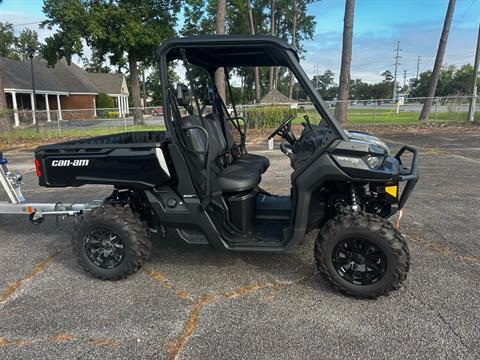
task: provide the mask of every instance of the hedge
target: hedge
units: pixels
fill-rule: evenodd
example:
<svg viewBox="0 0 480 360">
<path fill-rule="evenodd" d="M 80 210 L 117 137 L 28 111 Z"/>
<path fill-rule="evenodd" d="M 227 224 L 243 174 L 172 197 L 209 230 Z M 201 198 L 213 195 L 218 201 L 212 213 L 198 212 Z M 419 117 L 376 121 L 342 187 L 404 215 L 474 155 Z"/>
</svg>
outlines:
<svg viewBox="0 0 480 360">
<path fill-rule="evenodd" d="M 247 108 L 243 111 L 245 120 L 247 124 L 248 128 L 276 128 L 289 116 L 296 113 L 298 109 L 293 109 L 288 106 L 266 106 L 264 107 L 259 107 Z"/>
</svg>

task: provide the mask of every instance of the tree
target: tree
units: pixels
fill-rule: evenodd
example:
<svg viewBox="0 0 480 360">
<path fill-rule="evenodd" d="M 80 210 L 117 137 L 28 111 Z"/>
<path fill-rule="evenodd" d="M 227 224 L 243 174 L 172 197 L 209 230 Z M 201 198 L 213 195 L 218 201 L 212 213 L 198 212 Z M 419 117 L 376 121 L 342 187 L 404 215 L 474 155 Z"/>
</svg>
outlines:
<svg viewBox="0 0 480 360">
<path fill-rule="evenodd" d="M 6 98 L 4 90 L 3 73 L 3 61 L 2 57 L 4 54 L 4 50 L 2 47 L 6 46 L 5 40 L 2 35 L 3 33 L 2 29 L 4 24 L 0 23 L 0 38 L 0 131 L 6 131 L 10 129 L 11 125 L 8 118 L 7 111 L 7 105 Z M 0 0 L 0 4 L 1 6 L 2 0 Z M 13 35 L 13 30 L 12 33 Z"/>
<path fill-rule="evenodd" d="M 74 54 L 82 55 L 83 46 L 82 40 L 101 56 L 108 56 L 111 64 L 116 65 L 127 59 L 130 74 L 133 104 L 134 108 L 134 124 L 143 124 L 143 115 L 141 110 L 140 93 L 138 74 L 138 62 L 152 62 L 155 49 L 161 42 L 175 33 L 174 29 L 180 9 L 180 1 L 132 0 L 120 0 L 116 1 L 106 0 L 73 0 L 69 1 L 45 0 L 43 10 L 47 20 L 42 23 L 49 28 L 58 27 L 58 32 L 46 39 L 44 55 L 52 66 L 59 59 L 65 57 L 69 63 Z"/>
<path fill-rule="evenodd" d="M 226 7 L 226 0 L 217 0 L 216 13 L 215 21 L 216 27 L 216 33 L 221 35 L 225 34 L 225 29 Z M 220 96 L 225 103 L 226 98 L 225 93 L 225 73 L 223 68 L 216 69 L 215 78 L 215 83 L 218 90 Z"/>
<path fill-rule="evenodd" d="M 383 82 L 388 83 L 393 83 L 393 75 L 390 70 L 387 69 L 380 75 L 385 78 L 384 79 Z"/>
<path fill-rule="evenodd" d="M 258 66 L 254 68 L 255 86 L 255 100 L 257 104 L 260 101 L 261 97 L 260 78 Z M 248 12 L 250 31 L 252 35 L 255 35 L 255 30 L 253 18 L 253 13 L 251 4 L 250 0 L 247 0 Z"/>
<path fill-rule="evenodd" d="M 0 22 L 0 56 L 10 58 L 16 59 L 15 48 L 15 43 L 16 37 L 15 37 L 12 24 L 8 22 Z"/>
<path fill-rule="evenodd" d="M 329 89 L 333 86 L 335 86 L 334 79 L 334 74 L 331 70 L 327 69 L 323 74 L 319 75 L 313 77 L 312 82 L 317 90 L 317 91 L 322 97 L 322 98 L 326 99 L 327 93 Z"/>
<path fill-rule="evenodd" d="M 297 17 L 296 0 L 292 0 L 292 28 L 291 32 L 292 40 L 292 46 L 296 48 L 296 37 Z M 293 90 L 294 76 L 292 72 L 290 70 L 290 78 L 289 87 L 288 98 L 292 98 L 293 94 Z"/>
<path fill-rule="evenodd" d="M 339 85 L 339 92 L 338 101 L 336 105 L 335 114 L 337 120 L 341 123 L 346 122 L 348 104 L 350 79 L 350 72 L 352 53 L 353 22 L 354 20 L 354 6 L 355 0 L 346 0 L 345 7 L 343 38 L 342 58 L 341 65 Z"/>
<path fill-rule="evenodd" d="M 28 53 L 29 49 L 33 49 L 37 52 L 40 48 L 40 43 L 38 40 L 38 34 L 36 31 L 26 28 L 20 34 L 15 40 L 15 51 L 17 58 L 23 61 L 27 61 L 29 57 Z"/>
<path fill-rule="evenodd" d="M 451 23 L 453 16 L 455 4 L 456 0 L 449 0 L 447 11 L 445 18 L 442 32 L 438 47 L 436 58 L 427 93 L 427 98 L 423 105 L 421 113 L 419 119 L 423 121 L 428 120 L 429 115 L 432 105 L 432 99 L 435 95 L 435 93 L 442 66 L 444 56 L 448 38 Z"/>
<path fill-rule="evenodd" d="M 83 67 L 87 72 L 104 73 L 110 73 L 111 71 L 110 67 L 104 65 L 105 61 L 105 56 L 100 55 L 94 48 L 90 57 L 90 58 L 85 57 L 81 60 L 83 60 Z"/>
<path fill-rule="evenodd" d="M 275 0 L 270 0 L 270 35 L 275 36 Z M 270 66 L 269 73 L 269 90 L 272 90 L 274 86 L 274 68 Z"/>
</svg>

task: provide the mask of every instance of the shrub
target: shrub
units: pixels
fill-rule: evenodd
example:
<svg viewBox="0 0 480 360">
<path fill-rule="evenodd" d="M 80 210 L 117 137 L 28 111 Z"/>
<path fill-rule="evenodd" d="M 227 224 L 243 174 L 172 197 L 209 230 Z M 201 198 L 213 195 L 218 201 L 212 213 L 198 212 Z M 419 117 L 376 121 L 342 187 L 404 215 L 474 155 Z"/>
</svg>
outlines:
<svg viewBox="0 0 480 360">
<path fill-rule="evenodd" d="M 106 117 L 109 118 L 115 118 L 119 117 L 119 112 L 117 111 L 109 111 L 106 113 Z"/>
<path fill-rule="evenodd" d="M 247 124 L 248 128 L 276 128 L 289 116 L 296 113 L 298 109 L 292 109 L 287 106 L 263 106 L 261 107 L 256 107 L 248 108 L 244 110 L 244 117 Z"/>
<path fill-rule="evenodd" d="M 112 98 L 111 97 L 104 93 L 99 93 L 96 97 L 96 105 L 98 109 L 107 109 L 114 108 L 114 102 Z"/>
</svg>

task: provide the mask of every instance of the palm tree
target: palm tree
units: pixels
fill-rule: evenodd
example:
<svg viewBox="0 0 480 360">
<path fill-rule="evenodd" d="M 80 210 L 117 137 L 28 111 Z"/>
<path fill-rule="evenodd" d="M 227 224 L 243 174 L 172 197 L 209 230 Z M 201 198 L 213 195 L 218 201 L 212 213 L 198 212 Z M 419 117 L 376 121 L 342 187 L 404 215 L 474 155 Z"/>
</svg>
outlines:
<svg viewBox="0 0 480 360">
<path fill-rule="evenodd" d="M 445 18 L 442 32 L 437 52 L 434 66 L 427 93 L 427 98 L 424 104 L 420 115 L 419 120 L 428 120 L 428 119 L 436 89 L 442 65 L 446 47 L 451 23 L 453 16 L 455 4 L 456 0 L 449 0 L 447 11 Z"/>
<path fill-rule="evenodd" d="M 226 0 L 218 0 L 216 10 L 216 34 L 225 34 L 225 28 L 226 6 Z M 223 68 L 219 68 L 215 74 L 215 83 L 218 90 L 220 96 L 225 103 L 226 98 L 225 91 L 225 74 Z"/>
<path fill-rule="evenodd" d="M 346 120 L 348 104 L 350 81 L 350 70 L 352 54 L 353 20 L 354 22 L 354 6 L 355 0 L 346 0 L 345 7 L 343 39 L 342 58 L 339 85 L 339 93 L 338 100 L 335 111 L 335 116 L 340 123 L 344 123 Z"/>
</svg>

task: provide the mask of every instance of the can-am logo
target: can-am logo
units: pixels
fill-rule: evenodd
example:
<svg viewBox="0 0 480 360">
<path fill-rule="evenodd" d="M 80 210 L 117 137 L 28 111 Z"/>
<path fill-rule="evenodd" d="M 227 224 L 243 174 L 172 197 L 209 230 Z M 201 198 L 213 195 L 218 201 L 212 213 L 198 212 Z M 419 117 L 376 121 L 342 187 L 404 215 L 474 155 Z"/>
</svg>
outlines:
<svg viewBox="0 0 480 360">
<path fill-rule="evenodd" d="M 52 161 L 51 166 L 56 167 L 68 167 L 72 166 L 75 167 L 88 166 L 89 162 L 89 160 L 84 159 L 82 160 L 54 160 Z"/>
</svg>

